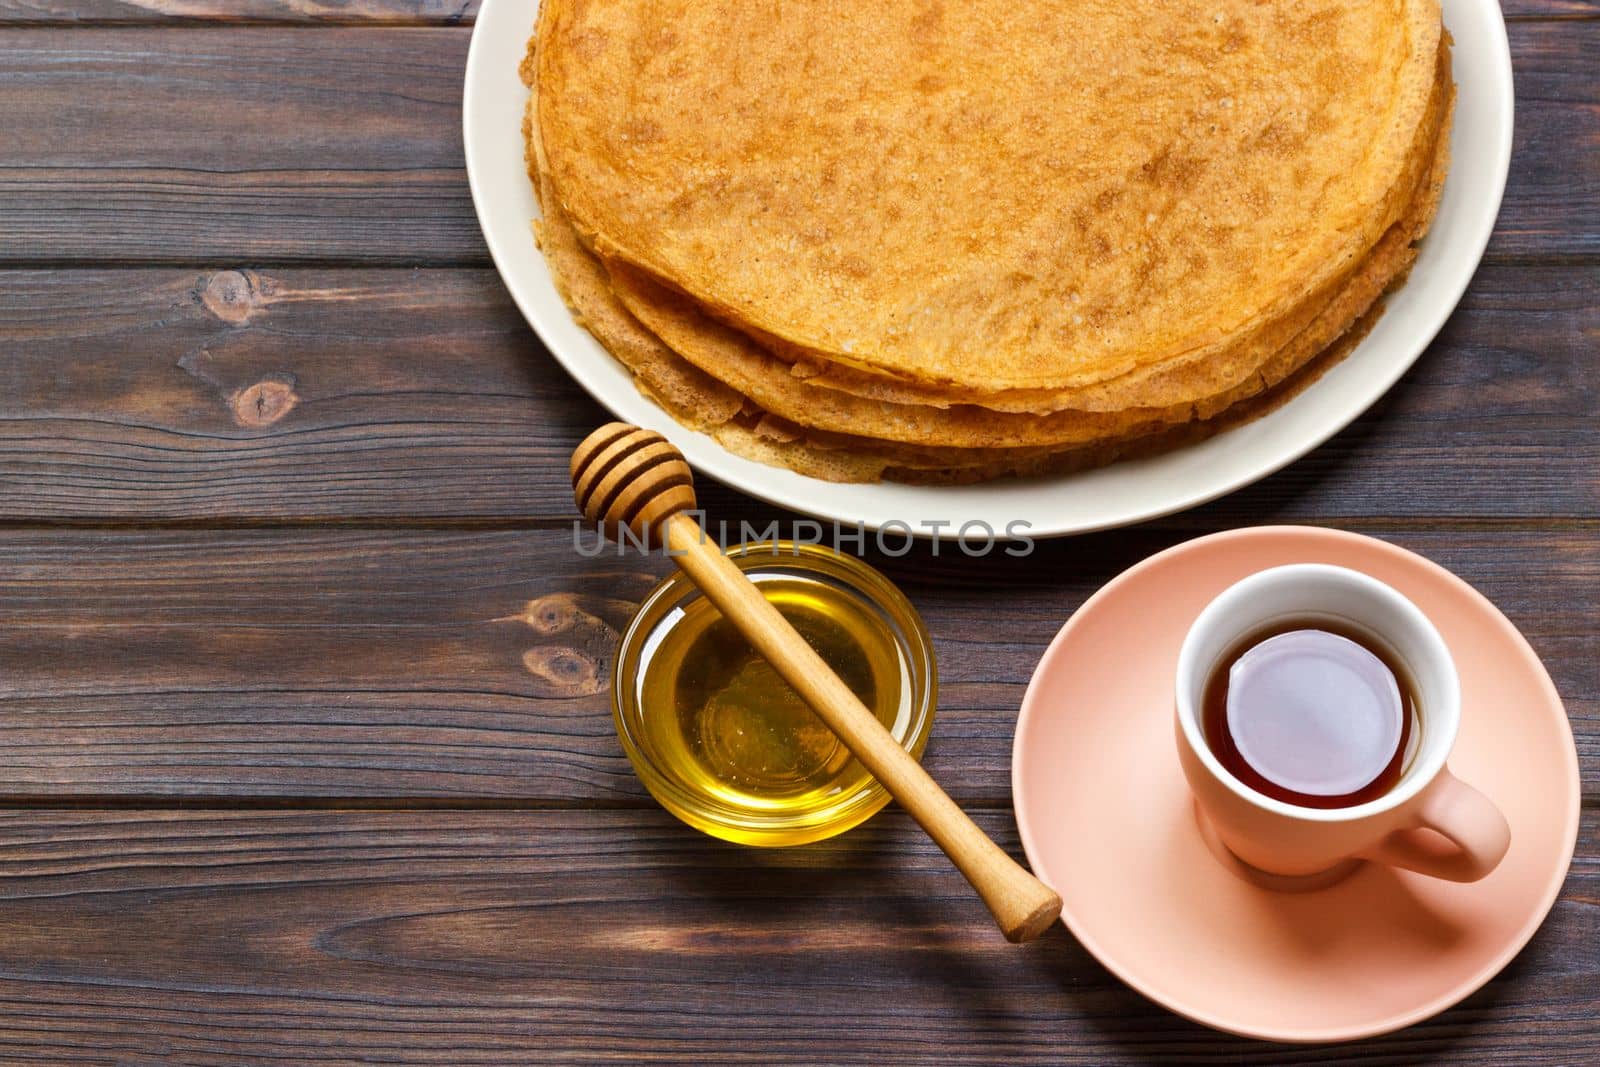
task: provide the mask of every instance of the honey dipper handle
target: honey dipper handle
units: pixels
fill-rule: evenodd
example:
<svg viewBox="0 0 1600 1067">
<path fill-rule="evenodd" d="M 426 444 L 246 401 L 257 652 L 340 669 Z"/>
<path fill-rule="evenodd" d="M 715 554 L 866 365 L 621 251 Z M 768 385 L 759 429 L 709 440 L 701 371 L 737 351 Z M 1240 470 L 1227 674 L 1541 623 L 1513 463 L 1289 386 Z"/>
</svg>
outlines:
<svg viewBox="0 0 1600 1067">
<path fill-rule="evenodd" d="M 1018 943 L 1036 938 L 1060 915 L 1060 897 L 1000 849 L 946 794 L 735 564 L 705 537 L 699 525 L 686 514 L 677 513 L 664 522 L 664 540 L 679 565 L 726 618 L 730 620 L 937 843 L 982 897 L 1007 939 Z"/>
</svg>

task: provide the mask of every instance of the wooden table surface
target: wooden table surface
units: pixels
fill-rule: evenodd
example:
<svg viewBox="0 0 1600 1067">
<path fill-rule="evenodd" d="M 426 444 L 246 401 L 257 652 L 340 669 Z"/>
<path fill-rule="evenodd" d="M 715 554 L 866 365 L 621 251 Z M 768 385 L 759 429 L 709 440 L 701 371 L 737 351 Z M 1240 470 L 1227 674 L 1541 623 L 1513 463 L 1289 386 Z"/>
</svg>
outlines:
<svg viewBox="0 0 1600 1067">
<path fill-rule="evenodd" d="M 1489 986 L 1431 1022 L 1358 1046 L 1296 1049 L 1219 1036 L 1159 1009 L 1115 980 L 1061 927 L 1027 947 L 1007 946 L 946 860 L 893 809 L 842 839 L 783 852 L 741 850 L 691 832 L 650 802 L 614 740 L 605 692 L 618 628 L 664 569 L 660 559 L 584 559 L 573 553 L 566 456 L 603 414 L 545 354 L 502 290 L 477 230 L 463 169 L 458 105 L 474 5 L 436 0 L 0 0 L 0 1060 L 86 1063 L 750 1061 L 756 1063 L 1595 1062 L 1600 1041 L 1600 664 L 1593 635 L 1600 592 L 1596 339 L 1600 332 L 1600 8 L 1588 0 L 1508 0 L 1518 94 L 1515 160 L 1499 227 L 1470 292 L 1436 343 L 1388 397 L 1334 440 L 1279 475 L 1203 509 L 1129 530 L 1046 544 L 1030 558 L 873 557 L 921 608 L 938 646 L 944 698 L 926 764 L 1006 847 L 1019 853 L 1008 791 L 1009 747 L 1021 692 L 1043 645 L 1088 593 L 1148 553 L 1215 529 L 1280 521 L 1336 526 L 1387 538 L 1449 566 L 1497 602 L 1542 654 L 1568 706 L 1587 783 L 1578 853 L 1558 904 L 1528 948 Z M 732 492 L 710 488 L 703 501 L 721 517 L 789 519 Z"/>
</svg>

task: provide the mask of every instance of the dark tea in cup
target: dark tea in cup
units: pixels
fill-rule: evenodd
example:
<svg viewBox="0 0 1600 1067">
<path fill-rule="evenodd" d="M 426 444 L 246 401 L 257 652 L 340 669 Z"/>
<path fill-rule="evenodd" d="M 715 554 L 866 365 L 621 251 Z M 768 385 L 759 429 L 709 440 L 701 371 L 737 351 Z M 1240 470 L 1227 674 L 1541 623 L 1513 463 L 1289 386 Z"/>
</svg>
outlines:
<svg viewBox="0 0 1600 1067">
<path fill-rule="evenodd" d="M 1274 890 L 1323 889 L 1365 861 L 1459 882 L 1477 881 L 1496 869 L 1510 845 L 1509 825 L 1493 801 L 1450 773 L 1446 763 L 1462 725 L 1461 684 L 1447 643 L 1428 617 L 1401 592 L 1362 572 L 1325 563 L 1289 563 L 1254 571 L 1223 589 L 1196 616 L 1179 650 L 1173 689 L 1178 760 L 1192 792 L 1202 833 L 1236 873 Z"/>
<path fill-rule="evenodd" d="M 1209 675 L 1202 696 L 1202 727 L 1208 746 L 1227 771 L 1260 794 L 1294 805 L 1315 808 L 1347 808 L 1379 798 L 1397 786 L 1419 739 L 1421 720 L 1415 685 L 1396 654 L 1372 635 L 1337 619 L 1307 617 L 1281 620 L 1247 635 L 1227 649 Z"/>
</svg>

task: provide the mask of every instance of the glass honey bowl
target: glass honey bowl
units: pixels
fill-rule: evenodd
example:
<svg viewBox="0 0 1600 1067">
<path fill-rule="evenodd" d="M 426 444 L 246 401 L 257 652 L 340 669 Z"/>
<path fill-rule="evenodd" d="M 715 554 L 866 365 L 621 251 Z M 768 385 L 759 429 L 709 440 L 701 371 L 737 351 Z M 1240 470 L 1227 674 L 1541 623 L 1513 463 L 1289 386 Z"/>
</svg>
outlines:
<svg viewBox="0 0 1600 1067">
<path fill-rule="evenodd" d="M 664 807 L 686 823 L 719 838 L 748 845 L 787 846 L 822 840 L 859 825 L 889 802 L 889 794 L 682 572 L 673 574 L 647 595 L 623 635 L 613 679 L 613 711 L 618 736 L 641 781 Z M 787 540 L 740 544 L 726 552 L 913 756 L 920 759 L 932 726 L 937 688 L 934 654 L 926 630 L 911 603 L 880 573 L 861 561 L 822 546 Z"/>
</svg>

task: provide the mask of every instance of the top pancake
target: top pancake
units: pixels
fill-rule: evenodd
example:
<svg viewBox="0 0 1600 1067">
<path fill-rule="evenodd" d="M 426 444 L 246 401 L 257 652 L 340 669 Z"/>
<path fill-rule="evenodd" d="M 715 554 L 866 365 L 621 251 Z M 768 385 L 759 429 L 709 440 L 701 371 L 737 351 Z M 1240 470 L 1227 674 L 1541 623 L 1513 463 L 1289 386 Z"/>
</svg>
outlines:
<svg viewBox="0 0 1600 1067">
<path fill-rule="evenodd" d="M 538 60 L 540 127 L 561 203 L 588 245 L 604 256 L 635 265 L 733 325 L 855 370 L 969 391 L 1085 388 L 1135 372 L 1227 352 L 1353 267 L 1405 209 L 1403 174 L 1429 94 L 1440 35 L 1437 0 L 1269 5 L 1223 0 L 1199 8 L 1175 3 L 823 2 L 754 5 L 726 0 L 545 0 Z"/>
</svg>

